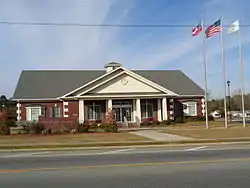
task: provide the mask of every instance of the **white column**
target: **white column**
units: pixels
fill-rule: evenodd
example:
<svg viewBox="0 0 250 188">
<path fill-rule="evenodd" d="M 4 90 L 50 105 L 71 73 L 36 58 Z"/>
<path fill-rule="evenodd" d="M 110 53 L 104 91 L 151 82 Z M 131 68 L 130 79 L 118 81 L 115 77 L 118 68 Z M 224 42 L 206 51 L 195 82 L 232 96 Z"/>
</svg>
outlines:
<svg viewBox="0 0 250 188">
<path fill-rule="evenodd" d="M 168 119 L 167 110 L 167 101 L 165 96 L 162 100 L 162 117 L 163 115 L 162 120 L 167 120 Z"/>
<path fill-rule="evenodd" d="M 79 100 L 79 123 L 83 123 L 84 121 L 84 100 Z"/>
<path fill-rule="evenodd" d="M 162 116 L 161 103 L 161 99 L 158 99 L 157 102 L 157 113 L 158 121 L 162 121 Z"/>
<path fill-rule="evenodd" d="M 21 105 L 18 101 L 17 106 L 17 121 L 20 121 L 21 119 Z"/>
<path fill-rule="evenodd" d="M 136 101 L 137 100 L 133 99 L 133 107 L 132 105 L 133 109 L 133 114 L 132 112 L 133 116 L 132 119 L 133 117 L 132 121 L 135 122 L 136 122 L 136 114 L 137 116 L 136 107 Z"/>
<path fill-rule="evenodd" d="M 136 122 L 139 126 L 141 122 L 141 110 L 140 99 L 136 99 Z"/>
<path fill-rule="evenodd" d="M 108 108 L 107 110 L 109 110 L 107 111 L 112 110 L 112 100 L 110 98 L 108 101 L 108 106 L 107 104 Z"/>
</svg>

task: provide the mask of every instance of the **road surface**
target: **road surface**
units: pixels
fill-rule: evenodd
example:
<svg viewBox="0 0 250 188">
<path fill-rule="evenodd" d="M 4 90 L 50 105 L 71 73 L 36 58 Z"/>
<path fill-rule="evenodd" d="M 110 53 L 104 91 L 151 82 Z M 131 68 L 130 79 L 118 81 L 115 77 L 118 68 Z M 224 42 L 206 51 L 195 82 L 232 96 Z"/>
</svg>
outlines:
<svg viewBox="0 0 250 188">
<path fill-rule="evenodd" d="M 88 150 L 56 151 L 4 152 L 0 152 L 0 187 L 23 188 L 21 187 L 29 188 L 33 187 L 40 188 L 48 187 L 73 188 L 81 187 L 107 188 L 120 187 L 118 188 L 133 187 L 139 188 L 146 187 L 150 187 L 193 188 L 207 187 L 220 188 L 224 187 L 229 188 L 250 187 L 250 144 L 227 144 L 225 145 L 200 145 L 172 147 L 158 147 L 138 148 L 134 147 L 130 148 L 102 149 Z"/>
</svg>

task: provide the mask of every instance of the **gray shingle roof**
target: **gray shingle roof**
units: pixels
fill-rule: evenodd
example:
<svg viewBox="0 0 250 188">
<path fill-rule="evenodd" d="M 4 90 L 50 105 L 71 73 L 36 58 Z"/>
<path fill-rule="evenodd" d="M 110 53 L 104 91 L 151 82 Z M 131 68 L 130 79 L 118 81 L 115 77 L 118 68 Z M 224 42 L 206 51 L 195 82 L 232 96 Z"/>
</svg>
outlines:
<svg viewBox="0 0 250 188">
<path fill-rule="evenodd" d="M 142 70 L 138 71 L 132 71 L 164 87 L 169 90 L 174 92 L 180 95 L 204 95 L 204 90 L 180 70 Z"/>
<path fill-rule="evenodd" d="M 79 87 L 104 74 L 105 74 L 105 70 L 39 70 L 24 70 L 21 74 L 12 98 L 17 99 L 28 99 L 51 98 L 55 98 L 63 95 Z M 195 83 L 181 71 L 177 70 L 131 70 L 134 72 L 180 95 L 203 95 L 204 91 Z"/>
</svg>

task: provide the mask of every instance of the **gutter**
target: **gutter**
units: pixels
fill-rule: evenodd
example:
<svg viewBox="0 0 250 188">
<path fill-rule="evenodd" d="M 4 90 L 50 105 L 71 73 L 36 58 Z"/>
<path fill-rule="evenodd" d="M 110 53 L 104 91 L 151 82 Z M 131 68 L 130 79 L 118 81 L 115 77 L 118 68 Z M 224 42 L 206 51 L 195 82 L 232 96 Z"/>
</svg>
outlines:
<svg viewBox="0 0 250 188">
<path fill-rule="evenodd" d="M 30 98 L 25 99 L 19 98 L 21 99 L 17 98 L 19 99 L 12 98 L 14 99 L 10 99 L 14 101 L 20 101 L 18 102 L 25 101 L 51 101 L 60 100 L 57 98 L 42 98 L 28 99 Z"/>
</svg>

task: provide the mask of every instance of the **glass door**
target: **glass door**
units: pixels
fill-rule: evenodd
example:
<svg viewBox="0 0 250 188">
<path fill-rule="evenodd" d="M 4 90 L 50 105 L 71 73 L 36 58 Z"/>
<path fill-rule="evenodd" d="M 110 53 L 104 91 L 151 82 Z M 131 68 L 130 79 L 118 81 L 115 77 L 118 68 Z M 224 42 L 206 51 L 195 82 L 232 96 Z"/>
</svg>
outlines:
<svg viewBox="0 0 250 188">
<path fill-rule="evenodd" d="M 132 108 L 130 107 L 117 107 L 113 108 L 113 109 L 115 113 L 115 118 L 117 122 L 122 122 L 126 121 L 124 119 L 125 117 L 127 121 L 131 121 L 132 119 Z"/>
<path fill-rule="evenodd" d="M 127 122 L 132 121 L 132 101 L 113 101 L 112 107 L 115 113 L 115 118 L 117 122 Z"/>
<path fill-rule="evenodd" d="M 124 122 L 124 118 L 128 119 L 127 120 L 127 121 L 131 121 L 132 108 L 130 107 L 122 107 L 121 109 L 121 113 L 123 122 Z"/>
<path fill-rule="evenodd" d="M 114 112 L 115 112 L 115 116 L 116 122 L 121 122 L 122 119 L 120 113 L 121 115 L 121 109 L 116 107 L 117 108 L 113 108 Z"/>
</svg>

